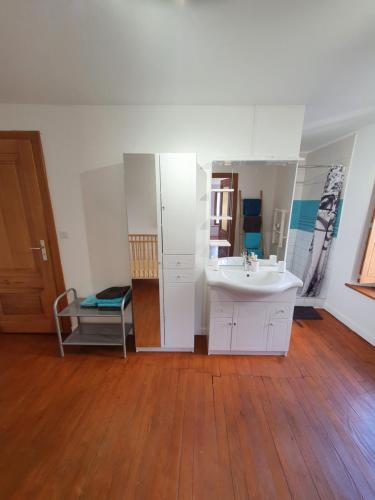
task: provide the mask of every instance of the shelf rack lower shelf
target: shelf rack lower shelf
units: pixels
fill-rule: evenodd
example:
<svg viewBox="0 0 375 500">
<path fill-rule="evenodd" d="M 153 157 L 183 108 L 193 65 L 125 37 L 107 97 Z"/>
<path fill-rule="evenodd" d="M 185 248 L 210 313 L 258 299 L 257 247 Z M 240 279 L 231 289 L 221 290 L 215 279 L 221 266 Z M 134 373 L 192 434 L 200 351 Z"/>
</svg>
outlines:
<svg viewBox="0 0 375 500">
<path fill-rule="evenodd" d="M 121 329 L 121 325 L 118 323 L 82 323 L 62 341 L 63 345 L 90 346 L 123 346 L 123 339 Z M 131 325 L 126 325 L 126 332 L 128 333 L 131 329 Z"/>
</svg>

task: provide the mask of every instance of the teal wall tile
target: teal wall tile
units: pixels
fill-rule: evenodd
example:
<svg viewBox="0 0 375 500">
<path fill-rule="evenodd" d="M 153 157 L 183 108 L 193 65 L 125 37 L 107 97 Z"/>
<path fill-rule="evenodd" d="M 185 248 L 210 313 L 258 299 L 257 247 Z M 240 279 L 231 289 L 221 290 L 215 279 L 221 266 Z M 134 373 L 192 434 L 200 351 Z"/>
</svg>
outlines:
<svg viewBox="0 0 375 500">
<path fill-rule="evenodd" d="M 314 231 L 315 222 L 317 213 L 319 206 L 320 200 L 294 200 L 292 210 L 290 228 L 293 229 L 298 229 L 303 231 L 312 232 Z M 338 205 L 338 211 L 334 228 L 333 236 L 337 238 L 337 234 L 339 226 L 342 208 L 342 199 L 340 199 Z"/>
</svg>

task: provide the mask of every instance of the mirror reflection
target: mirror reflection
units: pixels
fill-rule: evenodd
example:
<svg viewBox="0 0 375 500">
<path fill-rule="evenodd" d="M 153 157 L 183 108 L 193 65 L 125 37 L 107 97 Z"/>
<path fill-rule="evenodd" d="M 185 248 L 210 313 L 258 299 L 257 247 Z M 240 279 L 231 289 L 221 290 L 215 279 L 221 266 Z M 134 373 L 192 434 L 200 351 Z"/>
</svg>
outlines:
<svg viewBox="0 0 375 500">
<path fill-rule="evenodd" d="M 160 239 L 158 233 L 156 189 L 157 183 L 156 179 L 155 156 L 151 154 L 125 154 L 124 158 L 129 250 L 129 260 L 132 284 L 133 323 L 136 347 L 138 349 L 146 347 L 160 347 L 160 308 L 159 285 L 159 270 L 158 255 Z"/>
<path fill-rule="evenodd" d="M 259 259 L 269 259 L 270 255 L 276 255 L 277 260 L 284 260 L 286 255 L 286 247 L 293 195 L 296 167 L 296 163 L 276 163 L 236 161 L 217 161 L 212 163 L 210 222 L 210 257 L 226 257 L 241 256 L 245 251 L 249 254 L 254 253 Z"/>
</svg>

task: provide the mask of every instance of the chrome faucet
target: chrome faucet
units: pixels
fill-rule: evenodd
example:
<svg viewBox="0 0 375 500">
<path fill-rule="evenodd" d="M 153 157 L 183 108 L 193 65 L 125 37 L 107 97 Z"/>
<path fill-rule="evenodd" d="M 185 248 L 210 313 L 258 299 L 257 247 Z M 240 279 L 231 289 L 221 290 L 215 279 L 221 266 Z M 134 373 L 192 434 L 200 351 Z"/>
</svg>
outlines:
<svg viewBox="0 0 375 500">
<path fill-rule="evenodd" d="M 246 249 L 244 249 L 241 255 L 243 259 L 243 267 L 245 272 L 247 272 L 249 270 L 248 253 Z"/>
<path fill-rule="evenodd" d="M 255 272 L 259 270 L 259 261 L 257 260 L 257 256 L 256 256 L 253 251 L 250 256 L 247 253 L 244 257 L 244 269 L 247 274 L 250 270 L 251 271 Z"/>
</svg>

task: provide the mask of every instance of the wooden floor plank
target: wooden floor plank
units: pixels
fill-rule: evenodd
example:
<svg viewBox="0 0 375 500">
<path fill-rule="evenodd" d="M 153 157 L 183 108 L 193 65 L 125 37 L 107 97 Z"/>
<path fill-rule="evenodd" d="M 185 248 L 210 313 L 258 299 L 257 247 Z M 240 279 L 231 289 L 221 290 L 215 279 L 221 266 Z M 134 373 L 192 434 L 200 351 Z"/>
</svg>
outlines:
<svg viewBox="0 0 375 500">
<path fill-rule="evenodd" d="M 256 494 L 251 497 L 260 497 L 263 495 L 267 498 L 283 499 L 290 498 L 291 494 L 277 450 L 276 444 L 273 438 L 262 403 L 263 383 L 262 378 L 257 377 L 239 376 L 239 393 L 241 400 L 240 422 L 242 429 L 242 440 L 245 445 L 245 453 L 250 451 L 254 455 L 255 475 L 257 483 L 257 489 Z"/>
<path fill-rule="evenodd" d="M 282 399 L 275 387 L 271 387 L 266 378 L 265 378 L 259 392 L 263 407 L 278 453 L 291 493 L 293 498 L 316 499 L 320 497 L 313 479 L 312 471 L 306 462 L 302 451 L 296 439 L 295 431 L 293 423 L 288 418 L 284 408 Z"/>
<path fill-rule="evenodd" d="M 313 419 L 311 414 L 307 416 L 288 380 L 284 379 L 272 379 L 270 378 L 264 381 L 268 387 L 269 394 L 278 394 L 281 399 L 283 408 L 289 422 L 292 427 L 295 438 L 311 473 L 318 492 L 321 498 L 340 498 L 353 499 L 360 498 L 360 494 L 351 480 L 350 475 L 341 460 L 337 452 L 325 435 L 320 426 Z M 300 380 L 300 384 L 303 384 L 304 380 Z"/>
<path fill-rule="evenodd" d="M 132 369 L 132 383 L 126 378 L 119 378 L 117 387 L 113 395 L 116 401 L 104 438 L 100 443 L 81 486 L 81 498 L 88 499 L 100 499 L 107 496 L 111 498 L 122 498 L 124 483 L 121 478 L 127 475 L 131 461 L 137 447 L 138 437 L 142 427 L 142 416 L 148 397 L 144 390 L 154 375 L 154 371 L 144 367 L 143 371 Z M 126 393 L 126 400 L 122 395 Z"/>
<path fill-rule="evenodd" d="M 318 420 L 319 424 L 324 431 L 326 438 L 334 447 L 363 498 L 375 498 L 375 479 L 374 470 L 367 461 L 367 457 L 363 456 L 357 446 L 340 421 L 335 412 L 332 411 L 326 401 L 319 386 L 313 378 L 307 377 L 303 381 L 296 379 L 291 381 L 293 388 L 299 399 L 304 406 L 306 413 L 312 413 Z M 375 444 L 372 453 L 375 451 Z"/>
<path fill-rule="evenodd" d="M 225 396 L 221 377 L 214 377 L 213 380 L 214 400 L 215 410 L 215 421 L 217 448 L 219 466 L 217 479 L 220 493 L 221 491 L 223 498 L 230 500 L 235 498 L 233 479 L 234 472 L 232 465 L 229 444 L 229 430 L 226 418 L 225 401 Z"/>
<path fill-rule="evenodd" d="M 140 353 L 130 352 L 126 361 L 116 348 L 70 348 L 63 359 L 57 357 L 56 338 L 36 335 L 0 335 L 0 498 L 69 499 L 162 499 L 205 500 L 311 498 L 375 499 L 375 349 L 323 310 L 323 321 L 303 321 L 294 324 L 291 348 L 287 358 L 252 356 L 207 356 L 205 338 L 197 338 L 195 353 Z"/>
</svg>

